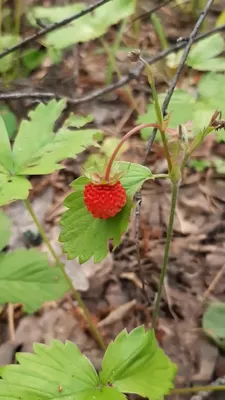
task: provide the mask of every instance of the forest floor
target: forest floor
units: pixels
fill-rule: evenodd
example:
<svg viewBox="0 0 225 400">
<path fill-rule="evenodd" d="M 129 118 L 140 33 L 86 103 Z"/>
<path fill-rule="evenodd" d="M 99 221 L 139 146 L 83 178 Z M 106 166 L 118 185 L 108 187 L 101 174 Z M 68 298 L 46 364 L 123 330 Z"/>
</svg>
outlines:
<svg viewBox="0 0 225 400">
<path fill-rule="evenodd" d="M 207 338 L 202 329 L 202 316 L 209 300 L 225 301 L 225 273 L 211 292 L 206 292 L 212 280 L 225 264 L 225 185 L 224 174 L 218 174 L 212 167 L 201 173 L 189 167 L 185 171 L 180 191 L 173 236 L 156 337 L 166 352 L 178 366 L 176 384 L 180 387 L 208 383 L 225 374 L 225 358 L 216 345 Z M 100 264 L 95 264 L 91 260 L 80 266 L 76 260 L 69 261 L 64 258 L 68 271 L 107 343 L 111 341 L 125 327 L 129 330 L 143 323 L 150 327 L 153 304 L 159 281 L 170 207 L 170 185 L 166 179 L 155 182 L 149 181 L 143 185 L 140 219 L 140 247 L 142 268 L 149 305 L 143 293 L 141 273 L 137 260 L 135 236 L 135 215 L 131 220 L 128 233 L 124 235 L 121 245 Z M 53 337 L 63 341 L 68 339 L 76 343 L 99 370 L 103 353 L 91 336 L 81 311 L 69 293 L 59 301 L 45 304 L 39 311 L 32 315 L 25 315 L 20 304 L 14 307 L 15 333 L 15 343 L 10 342 L 7 308 L 2 307 L 0 322 L 0 364 L 13 363 L 15 351 L 32 351 L 33 342 L 48 343 Z M 71 97 L 81 96 L 92 90 L 104 87 L 107 55 L 98 51 L 101 45 L 98 39 L 87 43 L 75 46 L 73 51 L 66 52 L 63 62 L 56 65 L 47 60 L 27 78 L 18 78 L 10 85 L 14 89 L 52 92 Z M 55 250 L 60 256 L 60 246 L 58 242 L 60 216 L 64 211 L 63 201 L 70 190 L 69 184 L 83 173 L 83 166 L 91 152 L 85 151 L 75 160 L 71 159 L 64 162 L 65 168 L 50 175 L 30 178 L 33 186 L 30 198 L 39 219 L 43 224 Z M 95 120 L 90 126 L 96 126 L 104 131 L 106 137 L 121 137 L 136 124 L 137 115 L 126 89 L 122 87 L 96 100 L 77 106 L 70 105 L 70 110 L 78 114 L 93 114 Z M 188 36 L 194 24 L 193 17 L 168 4 L 159 11 L 169 41 L 174 44 L 179 36 Z M 4 208 L 14 223 L 9 246 L 10 250 L 26 246 L 32 248 L 32 243 L 25 242 L 24 232 L 30 230 L 36 235 L 36 229 L 21 202 L 16 202 Z M 160 49 L 159 41 L 148 19 L 141 22 L 138 42 L 130 30 L 124 38 L 124 46 L 136 48 L 141 45 L 147 55 L 156 54 Z M 121 160 L 143 163 L 146 143 L 137 135 L 132 138 L 121 156 Z M 140 113 L 145 112 L 149 99 L 149 90 L 146 77 L 142 76 L 138 82 L 132 81 L 130 85 Z M 166 166 L 161 145 L 155 142 L 146 164 L 154 173 L 165 173 Z M 225 144 L 218 144 L 211 135 L 199 149 L 197 156 L 206 158 L 215 155 L 225 158 Z M 200 73 L 185 68 L 178 84 L 179 88 L 194 88 L 200 77 Z M 164 73 L 164 61 L 153 65 L 158 91 L 165 91 L 169 85 Z M 19 118 L 25 117 L 32 100 L 11 100 L 10 105 Z M 117 65 L 123 76 L 133 67 L 127 57 L 127 53 L 122 50 L 117 54 Z M 216 3 L 207 21 L 210 28 L 224 7 L 222 0 Z M 112 26 L 106 36 L 109 43 L 113 43 L 118 29 Z M 45 244 L 41 243 L 37 248 L 46 252 Z"/>
</svg>

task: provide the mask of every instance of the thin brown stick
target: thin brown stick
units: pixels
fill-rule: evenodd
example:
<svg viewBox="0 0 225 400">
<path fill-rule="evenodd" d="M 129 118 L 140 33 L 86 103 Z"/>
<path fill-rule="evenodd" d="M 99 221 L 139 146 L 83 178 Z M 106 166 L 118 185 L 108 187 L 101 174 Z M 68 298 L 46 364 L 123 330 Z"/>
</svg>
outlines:
<svg viewBox="0 0 225 400">
<path fill-rule="evenodd" d="M 11 302 L 10 304 L 9 302 L 7 310 L 8 318 L 8 323 L 9 333 L 10 341 L 13 342 L 15 341 L 15 332 L 14 315 L 14 306 Z"/>
<path fill-rule="evenodd" d="M 132 24 L 138 20 L 151 16 L 151 14 L 155 13 L 155 12 L 164 7 L 168 4 L 174 1 L 175 0 L 167 0 L 162 3 L 157 5 L 150 10 L 145 12 L 140 15 L 139 15 L 136 17 L 131 21 L 131 25 L 130 26 L 129 25 L 127 29 L 129 29 L 129 28 Z"/>
<path fill-rule="evenodd" d="M 205 300 L 215 288 L 217 284 L 222 277 L 225 272 L 225 264 L 216 275 L 208 288 L 205 292 L 204 295 Z"/>
<path fill-rule="evenodd" d="M 14 100 L 27 99 L 43 101 L 49 100 L 53 98 L 58 99 L 66 99 L 68 103 L 74 105 L 78 105 L 92 101 L 102 97 L 106 94 L 112 92 L 128 83 L 132 80 L 138 80 L 141 74 L 144 67 L 145 66 L 141 65 L 132 71 L 127 75 L 123 77 L 114 84 L 109 85 L 101 89 L 93 91 L 81 97 L 75 98 L 66 97 L 57 93 L 49 92 L 20 92 L 16 91 L 8 92 L 4 92 L 0 93 L 0 101 L 7 100 Z M 151 65 L 167 57 L 170 53 L 176 52 L 180 50 L 186 46 L 186 41 L 184 42 L 180 42 L 174 45 L 167 49 L 160 52 L 156 55 L 146 60 L 150 66 Z M 225 29 L 225 24 L 224 24 L 205 33 L 195 37 L 194 42 L 197 42 L 206 38 L 216 33 L 221 32 Z"/>
</svg>

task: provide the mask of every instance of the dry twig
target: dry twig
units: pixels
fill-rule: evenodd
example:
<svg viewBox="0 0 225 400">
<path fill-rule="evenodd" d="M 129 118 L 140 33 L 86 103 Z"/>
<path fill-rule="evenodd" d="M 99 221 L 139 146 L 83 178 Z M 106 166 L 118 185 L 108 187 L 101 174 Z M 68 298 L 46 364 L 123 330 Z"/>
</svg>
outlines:
<svg viewBox="0 0 225 400">
<path fill-rule="evenodd" d="M 127 75 L 123 77 L 115 83 L 107 86 L 102 89 L 96 90 L 88 94 L 81 97 L 75 98 L 70 98 L 56 93 L 50 92 L 18 92 L 20 91 L 4 92 L 0 93 L 0 101 L 7 100 L 14 100 L 27 99 L 44 101 L 52 99 L 52 98 L 59 99 L 65 98 L 69 104 L 75 105 L 79 105 L 85 103 L 95 100 L 125 85 L 133 80 L 138 80 L 141 74 L 144 67 L 145 66 L 141 65 L 132 71 Z M 156 55 L 147 60 L 148 64 L 151 65 L 167 57 L 170 53 L 176 52 L 180 50 L 186 46 L 186 42 L 180 42 L 167 49 L 160 52 Z M 206 38 L 214 34 L 225 30 L 225 24 L 224 24 L 194 38 L 193 42 L 197 42 Z"/>
</svg>

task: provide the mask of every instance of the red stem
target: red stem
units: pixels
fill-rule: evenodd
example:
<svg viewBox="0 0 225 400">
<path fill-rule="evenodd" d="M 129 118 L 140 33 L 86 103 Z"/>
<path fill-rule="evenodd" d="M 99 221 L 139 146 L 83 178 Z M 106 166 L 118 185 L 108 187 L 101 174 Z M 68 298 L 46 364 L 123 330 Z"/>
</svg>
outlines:
<svg viewBox="0 0 225 400">
<path fill-rule="evenodd" d="M 146 124 L 142 124 L 132 129 L 127 133 L 126 133 L 117 146 L 114 150 L 109 160 L 106 168 L 105 177 L 105 181 L 108 182 L 110 178 L 110 174 L 113 162 L 118 152 L 126 140 L 131 136 L 137 132 L 144 128 L 151 127 L 159 129 L 161 128 L 159 124 L 155 123 L 148 123 Z"/>
</svg>

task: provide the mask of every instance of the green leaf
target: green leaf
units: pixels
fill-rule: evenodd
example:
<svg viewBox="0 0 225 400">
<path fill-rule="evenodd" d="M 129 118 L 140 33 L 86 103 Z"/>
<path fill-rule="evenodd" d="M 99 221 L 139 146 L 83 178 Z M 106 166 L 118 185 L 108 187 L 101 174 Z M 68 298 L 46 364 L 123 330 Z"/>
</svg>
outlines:
<svg viewBox="0 0 225 400">
<path fill-rule="evenodd" d="M 0 252 L 8 243 L 8 242 L 11 232 L 11 223 L 9 219 L 6 214 L 4 214 L 0 209 Z"/>
<path fill-rule="evenodd" d="M 45 301 L 57 300 L 67 291 L 68 285 L 59 267 L 49 267 L 46 255 L 34 250 L 27 250 L 21 249 L 14 252 L 0 255 L 0 303 L 2 304 L 6 302 L 17 303 L 23 303 L 27 312 L 31 313 L 38 309 Z"/>
<path fill-rule="evenodd" d="M 63 49 L 73 45 L 79 42 L 85 42 L 99 37 L 106 33 L 110 26 L 117 23 L 121 20 L 133 14 L 135 10 L 136 0 L 115 0 L 100 7 L 90 14 L 88 14 L 79 19 L 72 22 L 66 27 L 58 30 L 47 35 L 47 38 L 42 39 L 46 46 L 52 46 L 58 49 Z M 39 19 L 48 23 L 53 23 L 58 22 L 80 11 L 87 6 L 83 3 L 76 3 L 78 4 L 69 5 L 62 7 L 36 7 L 32 8 L 27 17 L 31 24 L 36 25 L 36 20 Z"/>
<path fill-rule="evenodd" d="M 221 89 L 225 83 L 225 75 L 223 74 L 210 73 L 203 75 L 203 76 L 200 81 L 198 87 L 198 93 L 201 100 L 211 104 L 218 105 L 220 104 L 218 103 L 222 101 L 225 99 L 225 95 Z M 223 104 L 220 105 L 223 106 Z M 224 108 L 225 110 L 225 105 Z"/>
<path fill-rule="evenodd" d="M 169 128 L 176 128 L 180 124 L 184 124 L 192 119 L 195 106 L 195 101 L 194 97 L 184 90 L 179 89 L 175 90 L 171 100 L 168 108 L 168 112 L 171 112 L 171 115 L 169 123 Z M 139 116 L 137 123 L 138 124 L 153 122 L 157 121 L 157 118 L 153 104 L 149 104 L 146 114 Z M 141 130 L 142 138 L 145 140 L 149 138 L 152 132 L 152 128 L 145 128 Z M 158 96 L 159 100 L 160 106 L 162 106 L 166 93 L 162 93 Z"/>
<path fill-rule="evenodd" d="M 0 107 L 0 115 L 2 118 L 5 124 L 6 129 L 9 137 L 11 139 L 13 138 L 15 133 L 16 133 L 17 127 L 17 120 L 15 115 L 6 105 Z"/>
<path fill-rule="evenodd" d="M 95 397 L 102 400 L 107 398 L 100 391 L 96 389 L 99 384 L 99 379 L 93 366 L 87 358 L 81 354 L 77 346 L 70 342 L 62 343 L 56 340 L 52 340 L 51 345 L 35 344 L 34 346 L 35 354 L 21 353 L 17 353 L 17 359 L 20 365 L 11 365 L 4 367 L 1 374 L 3 379 L 0 382 L 0 398 L 7 400 L 13 400 L 17 399 L 26 400 L 56 400 L 61 398 L 65 400 L 93 400 Z M 109 391 L 110 388 L 104 388 L 104 394 L 110 394 L 109 400 L 113 399 L 113 393 L 117 393 L 116 389 Z M 115 400 L 123 400 L 122 396 L 116 396 Z"/>
<path fill-rule="evenodd" d="M 90 130 L 84 130 L 72 131 L 63 127 L 55 134 L 53 134 L 53 129 L 55 122 L 60 115 L 65 105 L 64 101 L 57 102 L 53 100 L 46 105 L 41 103 L 34 111 L 29 112 L 30 121 L 24 120 L 21 124 L 13 149 L 14 156 L 16 175 L 32 175 L 47 174 L 63 167 L 57 163 L 66 158 L 73 157 L 84 150 L 88 146 L 94 144 L 95 137 L 99 135 L 99 131 L 94 129 Z"/>
<path fill-rule="evenodd" d="M 186 63 L 193 68 L 198 70 L 207 71 L 225 71 L 225 64 L 223 58 L 214 58 L 223 52 L 225 47 L 225 44 L 222 36 L 218 33 L 207 38 L 201 41 L 194 45 L 190 52 Z"/>
<path fill-rule="evenodd" d="M 12 176 L 1 174 L 1 170 L 0 172 L 0 206 L 5 205 L 13 201 L 18 200 L 22 200 L 27 198 L 29 194 L 29 191 L 32 187 L 31 183 L 24 177 L 22 176 Z"/>
<path fill-rule="evenodd" d="M 20 39 L 19 36 L 9 35 L 1 35 L 0 47 L 0 51 L 2 51 L 15 45 L 19 42 Z M 13 69 L 14 65 L 15 55 L 17 53 L 11 53 L 0 60 L 0 73 L 5 73 L 12 69 Z"/>
<path fill-rule="evenodd" d="M 128 334 L 124 329 L 111 344 L 107 348 L 102 364 L 102 370 L 100 373 L 100 379 L 103 384 L 111 384 L 121 392 L 130 393 L 134 393 L 153 400 L 161 400 L 173 387 L 173 382 L 177 368 L 157 345 L 153 330 L 145 332 L 144 327 L 138 327 Z"/>
<path fill-rule="evenodd" d="M 225 76 L 222 74 L 210 73 L 204 75 L 201 79 L 199 83 L 198 90 L 198 98 L 196 104 L 196 108 L 195 112 L 194 119 L 195 130 L 197 131 L 205 126 L 207 126 L 215 110 L 220 110 L 225 115 L 225 94 L 221 89 L 225 84 Z M 224 132 L 220 131 L 215 134 L 219 137 Z"/>
<path fill-rule="evenodd" d="M 206 334 L 212 338 L 217 344 L 220 347 L 224 350 L 225 350 L 225 303 L 219 303 L 215 302 L 210 304 L 203 316 L 203 328 Z"/>
<path fill-rule="evenodd" d="M 100 131 L 95 129 L 90 129 L 73 131 L 62 128 L 58 132 L 54 137 L 53 142 L 46 146 L 45 151 L 42 156 L 42 158 L 38 160 L 38 163 L 34 163 L 27 168 L 24 168 L 22 172 L 24 174 L 36 175 L 39 174 L 47 174 L 59 169 L 63 168 L 63 166 L 59 165 L 58 162 L 67 158 L 73 157 L 77 154 L 85 150 L 85 148 L 91 145 L 96 145 L 95 139 L 98 140 L 102 135 Z"/>
<path fill-rule="evenodd" d="M 36 109 L 29 112 L 29 120 L 23 120 L 20 126 L 13 148 L 13 154 L 16 167 L 16 173 L 19 174 L 25 169 L 29 169 L 34 163 L 39 161 L 45 152 L 48 145 L 54 141 L 53 129 L 55 122 L 59 117 L 65 105 L 65 101 L 60 101 L 52 100 L 46 105 L 42 103 L 37 106 Z"/>
<path fill-rule="evenodd" d="M 218 57 L 216 58 L 210 59 L 203 63 L 198 64 L 196 63 L 194 67 L 197 70 L 202 71 L 221 72 L 225 71 L 225 62 L 224 58 L 220 57 Z"/>
<path fill-rule="evenodd" d="M 73 114 L 70 114 L 69 118 L 67 119 L 65 123 L 65 127 L 71 127 L 80 128 L 93 121 L 94 118 L 93 115 L 90 114 L 86 116 L 77 115 Z"/>
<path fill-rule="evenodd" d="M 219 16 L 216 22 L 216 27 L 221 26 L 221 25 L 225 24 L 225 9 Z"/>
<path fill-rule="evenodd" d="M 127 203 L 121 211 L 114 217 L 106 220 L 94 218 L 88 211 L 84 203 L 83 194 L 84 186 L 89 182 L 89 178 L 81 177 L 74 181 L 71 186 L 77 191 L 68 196 L 65 201 L 65 206 L 69 208 L 63 215 L 61 219 L 61 223 L 63 227 L 59 240 L 63 243 L 64 251 L 69 259 L 78 257 L 80 263 L 83 263 L 93 256 L 96 263 L 99 262 L 106 257 L 108 250 L 108 243 L 109 239 L 113 240 L 114 248 L 120 244 L 121 235 L 127 230 L 132 203 L 129 197 L 132 197 L 141 186 L 146 179 L 155 179 L 149 169 L 140 165 L 126 162 L 121 162 L 117 164 L 118 168 L 126 172 L 121 179 L 121 183 L 124 187 L 127 193 L 128 197 Z"/>
<path fill-rule="evenodd" d="M 200 159 L 194 159 L 194 158 L 189 161 L 189 163 L 190 167 L 194 168 L 197 172 L 202 172 L 207 169 L 210 165 L 210 162 L 208 160 Z"/>
<path fill-rule="evenodd" d="M 217 173 L 220 174 L 225 174 L 225 163 L 224 159 L 222 159 L 218 157 L 214 157 L 213 160 L 213 164 L 215 168 Z"/>
<path fill-rule="evenodd" d="M 34 70 L 41 65 L 44 60 L 46 56 L 46 53 L 38 49 L 38 50 L 34 48 L 31 48 L 25 51 L 24 50 L 22 57 L 24 66 L 25 66 L 28 71 L 32 71 Z"/>
<path fill-rule="evenodd" d="M 3 118 L 0 117 L 0 163 L 4 168 L 5 170 L 9 172 L 13 170 L 13 161 L 12 157 L 11 148 L 8 135 L 5 124 Z"/>
</svg>

